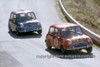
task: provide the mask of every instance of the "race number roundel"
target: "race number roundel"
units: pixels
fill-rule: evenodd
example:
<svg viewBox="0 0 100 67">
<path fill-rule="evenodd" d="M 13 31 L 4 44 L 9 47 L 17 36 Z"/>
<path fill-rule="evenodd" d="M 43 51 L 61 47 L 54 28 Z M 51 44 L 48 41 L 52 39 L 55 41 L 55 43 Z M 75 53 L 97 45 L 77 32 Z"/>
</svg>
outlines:
<svg viewBox="0 0 100 67">
<path fill-rule="evenodd" d="M 55 46 L 58 46 L 58 39 L 56 38 L 55 37 L 54 42 Z"/>
</svg>

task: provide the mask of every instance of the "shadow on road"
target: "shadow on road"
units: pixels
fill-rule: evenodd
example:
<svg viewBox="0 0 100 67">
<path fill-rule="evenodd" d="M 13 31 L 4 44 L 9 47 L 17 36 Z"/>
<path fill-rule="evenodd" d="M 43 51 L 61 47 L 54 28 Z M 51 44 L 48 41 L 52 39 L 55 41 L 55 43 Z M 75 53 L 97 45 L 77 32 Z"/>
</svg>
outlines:
<svg viewBox="0 0 100 67">
<path fill-rule="evenodd" d="M 40 34 L 34 33 L 30 33 L 32 32 L 28 33 L 23 33 L 19 35 L 18 35 L 14 32 L 7 32 L 11 35 L 10 36 L 16 39 L 21 39 L 34 38 L 41 38 L 42 34 L 38 35 Z"/>
<path fill-rule="evenodd" d="M 65 54 L 62 54 L 60 50 L 56 49 L 49 49 L 51 50 L 46 49 L 46 51 L 47 51 L 52 55 L 59 58 L 64 59 L 79 59 L 90 58 L 94 58 L 95 57 L 92 53 L 88 53 L 81 51 L 71 51 Z"/>
</svg>

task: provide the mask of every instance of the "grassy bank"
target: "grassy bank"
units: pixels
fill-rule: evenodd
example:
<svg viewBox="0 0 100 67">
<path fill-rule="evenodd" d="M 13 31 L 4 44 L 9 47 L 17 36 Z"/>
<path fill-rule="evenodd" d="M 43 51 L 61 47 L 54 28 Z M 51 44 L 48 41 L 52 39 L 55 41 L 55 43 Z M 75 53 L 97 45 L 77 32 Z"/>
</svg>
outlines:
<svg viewBox="0 0 100 67">
<path fill-rule="evenodd" d="M 78 21 L 83 25 L 93 31 L 100 35 L 100 1 L 98 0 L 62 0 L 64 6 L 69 13 Z"/>
</svg>

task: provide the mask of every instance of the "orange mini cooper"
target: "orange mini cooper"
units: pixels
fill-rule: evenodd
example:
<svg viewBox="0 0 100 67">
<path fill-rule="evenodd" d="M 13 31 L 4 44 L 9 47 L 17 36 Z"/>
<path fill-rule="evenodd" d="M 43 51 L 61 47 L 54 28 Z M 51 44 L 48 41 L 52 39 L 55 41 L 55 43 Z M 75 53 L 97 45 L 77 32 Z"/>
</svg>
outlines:
<svg viewBox="0 0 100 67">
<path fill-rule="evenodd" d="M 92 49 L 93 42 L 92 41 L 90 37 L 84 34 L 81 28 L 81 27 L 76 24 L 71 23 L 67 23 L 65 24 L 55 24 L 50 26 L 48 33 L 46 36 L 46 40 L 45 40 L 47 48 L 48 49 L 52 49 L 50 48 L 54 47 L 58 49 L 62 49 L 61 50 L 62 53 L 66 53 L 66 51 L 71 50 L 79 50 L 84 49 L 88 52 L 86 53 L 91 53 Z"/>
</svg>

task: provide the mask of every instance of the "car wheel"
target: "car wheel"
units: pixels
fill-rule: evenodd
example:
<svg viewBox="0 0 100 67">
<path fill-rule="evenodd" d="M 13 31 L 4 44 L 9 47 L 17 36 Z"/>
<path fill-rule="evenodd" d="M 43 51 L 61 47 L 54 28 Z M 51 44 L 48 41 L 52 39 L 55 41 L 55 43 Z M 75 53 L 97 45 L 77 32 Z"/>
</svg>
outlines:
<svg viewBox="0 0 100 67">
<path fill-rule="evenodd" d="M 66 53 L 66 49 L 65 51 L 64 46 L 61 46 L 61 51 L 64 55 Z"/>
<path fill-rule="evenodd" d="M 90 47 L 86 49 L 87 53 L 91 53 L 92 51 L 92 47 Z"/>
<path fill-rule="evenodd" d="M 9 25 L 9 31 L 12 32 L 12 30 L 10 24 Z"/>
<path fill-rule="evenodd" d="M 16 28 L 16 34 L 19 35 L 20 35 L 20 33 Z"/>
<path fill-rule="evenodd" d="M 47 49 L 51 49 L 53 47 L 50 46 L 48 41 L 46 41 L 46 45 Z"/>
<path fill-rule="evenodd" d="M 39 35 L 40 34 L 42 33 L 42 30 L 39 30 L 37 31 Z"/>
<path fill-rule="evenodd" d="M 76 50 L 79 51 L 79 52 L 83 50 L 81 49 Z"/>
</svg>

